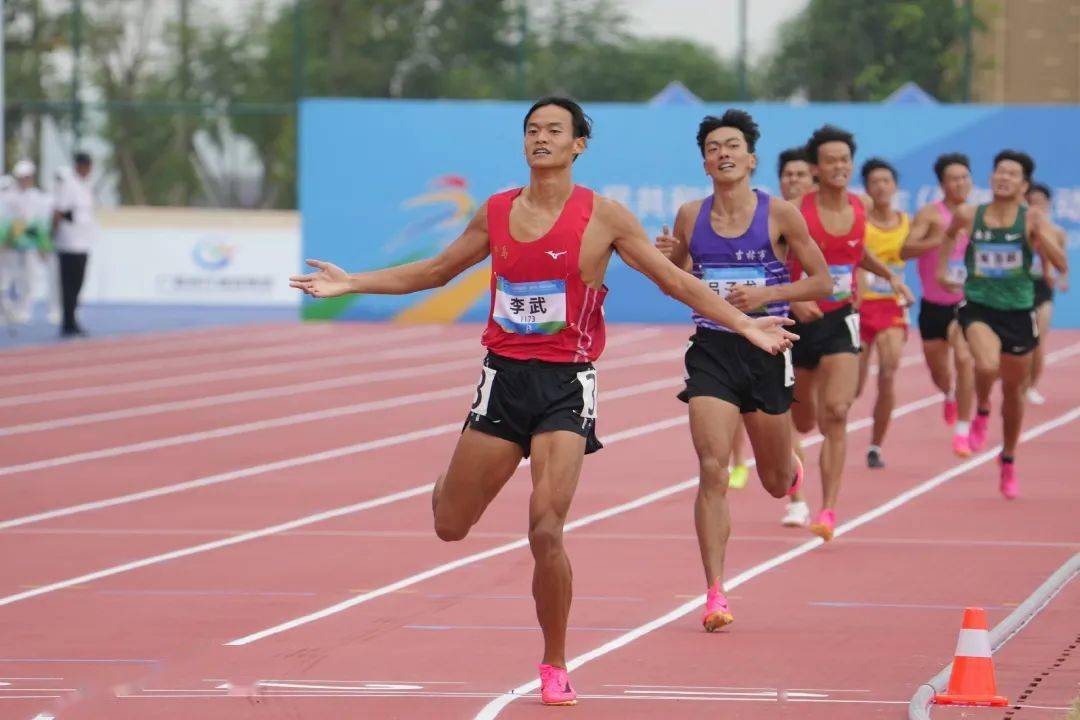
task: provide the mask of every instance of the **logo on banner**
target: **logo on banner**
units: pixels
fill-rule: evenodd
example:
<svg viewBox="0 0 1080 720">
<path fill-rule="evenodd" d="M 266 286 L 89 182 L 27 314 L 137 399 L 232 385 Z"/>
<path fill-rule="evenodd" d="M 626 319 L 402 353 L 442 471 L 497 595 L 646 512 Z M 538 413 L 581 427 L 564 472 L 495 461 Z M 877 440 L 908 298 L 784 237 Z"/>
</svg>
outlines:
<svg viewBox="0 0 1080 720">
<path fill-rule="evenodd" d="M 206 237 L 198 240 L 193 247 L 192 254 L 192 259 L 196 266 L 204 270 L 215 271 L 224 269 L 231 263 L 236 253 L 236 246 L 214 237 Z"/>
</svg>

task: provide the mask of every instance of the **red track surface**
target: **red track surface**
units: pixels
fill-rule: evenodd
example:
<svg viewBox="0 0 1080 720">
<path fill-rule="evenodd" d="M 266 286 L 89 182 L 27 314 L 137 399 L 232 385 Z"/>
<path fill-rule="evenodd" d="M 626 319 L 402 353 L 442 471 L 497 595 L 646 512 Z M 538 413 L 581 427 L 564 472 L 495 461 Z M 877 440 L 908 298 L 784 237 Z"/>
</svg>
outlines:
<svg viewBox="0 0 1080 720">
<path fill-rule="evenodd" d="M 75 349 L 22 350 L 0 359 L 0 718 L 234 718 L 257 717 L 472 718 L 497 697 L 532 680 L 541 645 L 529 592 L 531 559 L 520 546 L 419 580 L 416 574 L 522 539 L 529 485 L 524 467 L 464 543 L 442 544 L 431 533 L 428 485 L 445 466 L 476 377 L 478 327 L 457 325 L 425 334 L 388 326 L 288 326 L 272 329 L 229 329 L 83 344 Z M 983 605 L 996 623 L 1080 546 L 1080 488 L 1075 481 L 1076 423 L 1071 417 L 1027 442 L 1020 451 L 1022 498 L 1009 504 L 996 493 L 996 466 L 987 459 L 841 536 L 828 547 L 806 547 L 807 533 L 779 527 L 780 505 L 752 483 L 734 497 L 729 579 L 800 546 L 802 554 L 768 568 L 729 593 L 736 622 L 728 631 L 709 637 L 694 610 L 593 659 L 571 674 L 583 700 L 576 710 L 541 708 L 533 694 L 510 703 L 498 717 L 578 717 L 902 718 L 911 692 L 950 659 L 964 605 Z M 687 329 L 623 326 L 601 364 L 601 434 L 613 439 L 605 451 L 588 459 L 571 518 L 589 521 L 566 534 L 576 580 L 569 653 L 578 657 L 667 614 L 703 591 L 691 513 L 692 490 L 675 490 L 628 508 L 617 507 L 693 478 L 695 467 L 682 405 L 674 399 Z M 849 521 L 957 467 L 926 371 L 917 356 L 899 374 L 898 406 L 930 398 L 895 419 L 886 446 L 887 470 L 870 472 L 863 464 L 867 425 L 852 431 L 839 522 Z M 1015 700 L 1041 672 L 1050 672 L 1015 717 L 1049 717 L 1076 692 L 1077 656 L 1052 667 L 1080 632 L 1076 610 L 1080 589 L 1070 588 L 999 657 L 1002 689 Z M 1024 427 L 1033 428 L 1080 408 L 1080 334 L 1057 331 L 1049 349 L 1073 348 L 1049 367 L 1042 389 L 1050 402 L 1030 409 Z M 237 647 L 225 644 L 353 598 L 352 607 Z M 815 446 L 810 449 L 809 497 L 819 498 Z M 399 590 L 360 602 L 364 594 L 410 578 Z M 850 416 L 853 421 L 867 417 L 870 398 L 861 399 Z M 996 419 L 989 444 L 1001 441 Z M 336 517 L 311 517 L 341 507 Z"/>
</svg>

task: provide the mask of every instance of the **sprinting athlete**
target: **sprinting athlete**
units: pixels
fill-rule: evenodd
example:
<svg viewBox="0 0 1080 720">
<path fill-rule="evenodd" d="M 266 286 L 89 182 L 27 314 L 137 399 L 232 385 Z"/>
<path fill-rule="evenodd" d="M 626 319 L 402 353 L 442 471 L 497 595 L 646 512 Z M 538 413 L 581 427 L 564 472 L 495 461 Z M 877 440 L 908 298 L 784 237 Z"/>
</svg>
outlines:
<svg viewBox="0 0 1080 720">
<path fill-rule="evenodd" d="M 895 379 L 908 333 L 907 307 L 890 283 L 863 269 L 858 273 L 860 333 L 862 351 L 859 357 L 859 381 L 856 395 L 860 397 L 868 376 L 871 356 L 876 349 L 878 361 L 877 395 L 874 403 L 871 442 L 867 452 L 867 465 L 871 468 L 883 468 L 882 446 L 895 404 Z M 889 267 L 894 276 L 903 277 L 905 264 L 900 255 L 900 250 L 908 233 L 910 224 L 907 214 L 893 209 L 893 200 L 897 191 L 898 176 L 894 167 L 880 158 L 871 158 L 862 165 L 861 173 L 865 189 L 872 203 L 867 213 L 865 240 L 865 248 Z"/>
<path fill-rule="evenodd" d="M 1039 255 L 1034 255 L 1031 270 L 1034 283 L 1034 304 L 1036 315 L 1039 343 L 1034 351 L 1031 378 L 1026 394 L 1026 399 L 1034 404 L 1040 405 L 1045 403 L 1045 399 L 1036 388 L 1044 367 L 1044 350 L 1051 323 L 1055 288 L 1065 291 L 1068 289 L 1068 276 L 1054 273 L 1044 266 Z M 1047 185 L 1033 182 L 1026 194 L 1027 203 L 1031 207 L 1039 209 L 1049 220 L 1052 216 L 1051 205 L 1052 192 Z M 1049 239 L 1058 244 L 1064 252 L 1067 245 L 1067 236 L 1065 230 L 1051 221 L 1049 225 Z"/>
<path fill-rule="evenodd" d="M 777 168 L 781 192 L 785 200 L 795 202 L 815 188 L 815 179 L 812 173 L 805 147 L 795 147 L 782 151 L 779 156 Z M 810 509 L 803 497 L 801 487 L 794 490 L 785 508 L 785 514 L 780 522 L 786 527 L 806 527 L 810 521 Z M 800 463 L 806 463 L 800 437 L 797 431 L 793 435 L 795 453 Z"/>
<path fill-rule="evenodd" d="M 824 437 L 820 458 L 820 468 L 823 490 L 823 507 L 810 527 L 811 532 L 827 541 L 832 539 L 835 527 L 835 513 L 846 450 L 847 416 L 857 388 L 860 341 L 859 317 L 853 306 L 856 268 L 868 270 L 882 278 L 908 303 L 913 299 L 910 291 L 901 279 L 864 247 L 866 205 L 860 197 L 847 191 L 852 172 L 855 141 L 851 133 L 827 124 L 813 133 L 807 144 L 807 151 L 814 175 L 818 178 L 818 189 L 801 197 L 800 206 L 811 235 L 823 252 L 833 283 L 831 295 L 823 300 L 793 303 L 791 309 L 802 335 L 792 354 L 796 372 L 795 397 L 792 414 L 799 432 L 809 432 L 817 425 Z M 792 277 L 800 277 L 801 269 L 796 264 Z"/>
<path fill-rule="evenodd" d="M 934 383 L 944 395 L 943 415 L 946 425 L 953 427 L 952 448 L 957 457 L 968 457 L 973 452 L 969 439 L 970 426 L 974 410 L 974 365 L 967 343 L 956 319 L 963 294 L 957 287 L 963 284 L 966 274 L 964 260 L 968 239 L 966 232 L 958 234 L 947 262 L 948 275 L 954 286 L 947 289 L 938 282 L 937 273 L 942 243 L 955 211 L 963 206 L 972 188 L 969 157 L 958 152 L 940 155 L 933 164 L 943 198 L 922 207 L 916 214 L 901 253 L 903 259 L 918 257 L 917 267 L 922 287 L 922 296 L 918 318 L 924 357 Z"/>
<path fill-rule="evenodd" d="M 777 316 L 747 317 L 691 275 L 674 266 L 656 249 L 638 221 L 625 207 L 572 182 L 572 162 L 585 151 L 592 124 L 576 102 L 551 96 L 537 101 L 524 118 L 524 155 L 530 169 L 529 185 L 490 196 L 459 238 L 433 258 L 372 272 L 350 274 L 330 263 L 310 259 L 315 272 L 292 277 L 290 285 L 318 298 L 352 294 L 404 294 L 440 286 L 491 255 L 491 312 L 481 341 L 488 351 L 472 405 L 446 473 L 437 480 L 432 499 L 435 533 L 444 541 L 462 540 L 520 464 L 530 454 L 533 489 L 529 504 L 529 541 L 534 559 L 533 593 L 544 640 L 544 655 L 540 669 L 542 702 L 555 705 L 574 704 L 577 700 L 566 674 L 565 641 L 571 597 L 571 568 L 563 544 L 563 529 L 585 455 L 596 450 L 597 374 L 592 364 L 601 354 L 605 341 L 603 277 L 612 252 L 704 317 L 730 328 L 767 353 L 781 355 L 796 337 L 781 327 L 791 322 Z"/>
<path fill-rule="evenodd" d="M 966 299 L 959 309 L 959 320 L 975 361 L 977 413 L 970 432 L 972 450 L 981 448 L 987 436 L 991 391 L 999 376 L 1002 382 L 1003 451 L 999 458 L 1001 494 L 1009 500 L 1018 496 L 1019 482 L 1014 465 L 1024 412 L 1024 390 L 1031 374 L 1032 354 L 1038 340 L 1034 308 L 1034 285 L 1030 270 L 1034 253 L 1038 252 L 1046 263 L 1062 273 L 1068 272 L 1064 250 L 1051 239 L 1052 229 L 1046 216 L 1039 210 L 1025 206 L 1022 201 L 1034 169 L 1034 161 L 1024 152 L 1005 150 L 995 156 L 991 178 L 992 202 L 973 208 L 958 208 L 946 233 L 945 247 L 939 260 L 938 279 L 944 285 L 950 285 L 947 261 L 958 233 L 966 231 L 971 236 L 965 255 L 967 275 L 962 288 Z"/>
<path fill-rule="evenodd" d="M 709 289 L 751 315 L 785 318 L 790 300 L 822 298 L 832 287 L 822 254 L 810 238 L 803 217 L 792 204 L 751 188 L 750 180 L 757 163 L 755 151 L 760 129 L 747 112 L 731 109 L 721 117 L 706 116 L 696 135 L 706 174 L 712 179 L 714 191 L 710 197 L 684 204 L 677 212 L 673 236 L 659 236 L 657 243 L 676 265 L 690 269 Z M 699 463 L 699 487 L 695 502 L 695 523 L 708 591 L 703 626 L 711 633 L 734 620 L 723 590 L 724 562 L 730 527 L 727 461 L 734 433 L 741 417 L 753 448 L 762 484 L 773 497 L 786 497 L 803 473 L 791 450 L 792 436 L 789 416 L 794 378 L 790 352 L 776 357 L 752 345 L 726 325 L 695 312 L 693 319 L 697 327 L 686 353 L 686 387 L 678 397 L 689 405 L 690 428 Z M 807 276 L 792 284 L 786 263 L 790 251 L 807 270 Z"/>
</svg>

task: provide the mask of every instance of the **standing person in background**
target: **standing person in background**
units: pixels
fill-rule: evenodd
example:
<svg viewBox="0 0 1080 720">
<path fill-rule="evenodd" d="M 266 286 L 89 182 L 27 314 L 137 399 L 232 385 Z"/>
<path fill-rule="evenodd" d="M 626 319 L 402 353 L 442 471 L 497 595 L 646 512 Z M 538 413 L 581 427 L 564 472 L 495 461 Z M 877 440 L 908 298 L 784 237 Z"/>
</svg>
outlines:
<svg viewBox="0 0 1080 720">
<path fill-rule="evenodd" d="M 9 323 L 24 324 L 30 323 L 35 292 L 32 282 L 34 271 L 33 261 L 36 255 L 45 265 L 50 305 L 50 323 L 59 323 L 59 302 L 55 276 L 57 272 L 51 237 L 52 205 L 50 197 L 35 186 L 36 167 L 32 161 L 23 159 L 16 163 L 12 171 L 16 184 L 6 199 L 6 214 L 11 223 L 11 250 L 5 254 L 1 284 L 4 289 L 4 313 Z"/>
<path fill-rule="evenodd" d="M 862 351 L 859 356 L 859 377 L 856 397 L 860 396 L 865 386 L 869 371 L 871 355 L 876 351 L 878 358 L 877 392 L 873 410 L 873 424 L 871 442 L 867 452 L 867 465 L 871 468 L 883 468 L 885 464 L 882 454 L 882 447 L 895 403 L 895 379 L 904 345 L 908 335 L 908 321 L 907 304 L 890 283 L 862 269 L 858 275 L 858 302 Z M 894 167 L 880 158 L 871 158 L 863 164 L 861 172 L 865 190 L 873 203 L 866 213 L 865 247 L 887 266 L 894 276 L 904 277 L 905 264 L 899 255 L 910 227 L 908 215 L 893 208 L 893 201 L 897 191 L 898 176 Z"/>
<path fill-rule="evenodd" d="M 58 188 L 53 224 L 55 242 L 58 256 L 63 306 L 63 321 L 60 333 L 62 337 L 69 337 L 85 335 L 76 318 L 79 294 L 83 284 L 88 255 L 98 235 L 93 193 L 89 180 L 93 162 L 87 153 L 78 153 L 75 157 L 75 173 L 67 176 Z"/>
<path fill-rule="evenodd" d="M 1035 286 L 1035 307 L 1038 335 L 1040 342 L 1034 351 L 1031 380 L 1026 393 L 1027 400 L 1037 405 L 1045 404 L 1045 399 L 1037 389 L 1037 385 L 1042 373 L 1044 362 L 1044 350 L 1053 311 L 1054 290 L 1058 289 L 1064 292 L 1068 290 L 1068 275 L 1055 272 L 1043 264 L 1041 255 L 1036 254 L 1032 260 L 1031 273 Z M 1029 206 L 1040 210 L 1047 218 L 1051 218 L 1051 190 L 1047 185 L 1037 182 L 1032 184 L 1026 194 L 1026 199 Z M 1054 242 L 1064 251 L 1067 245 L 1067 236 L 1064 229 L 1050 221 L 1048 225 L 1048 239 Z"/>
</svg>

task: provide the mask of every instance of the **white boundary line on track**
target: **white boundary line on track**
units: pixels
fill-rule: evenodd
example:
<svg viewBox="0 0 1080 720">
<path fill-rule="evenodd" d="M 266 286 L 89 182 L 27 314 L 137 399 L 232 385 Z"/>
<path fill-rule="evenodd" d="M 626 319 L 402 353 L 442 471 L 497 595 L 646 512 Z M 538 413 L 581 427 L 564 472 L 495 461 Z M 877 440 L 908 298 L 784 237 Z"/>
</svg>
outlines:
<svg viewBox="0 0 1080 720">
<path fill-rule="evenodd" d="M 424 485 L 350 505 L 332 509 L 268 527 L 215 541 L 200 544 L 137 560 L 0 598 L 0 607 L 37 596 L 160 563 L 282 533 L 298 528 L 381 506 L 429 493 L 433 488 L 433 482 Z M 622 431 L 601 438 L 601 441 L 609 444 L 684 424 L 688 421 L 685 415 L 675 417 Z M 415 436 L 431 436 L 460 430 L 463 425 L 459 422 L 411 433 Z"/>
<path fill-rule="evenodd" d="M 58 360 L 71 361 L 73 347 L 77 349 L 79 358 L 86 360 L 119 356 L 129 359 L 133 353 L 145 350 L 168 352 L 172 346 L 178 346 L 182 349 L 210 347 L 230 338 L 230 334 L 242 333 L 245 339 L 270 337 L 317 336 L 336 332 L 331 324 L 307 323 L 283 321 L 271 323 L 251 323 L 154 332 L 77 340 L 70 343 L 30 346 L 6 349 L 0 360 L 0 368 L 31 362 L 40 367 L 59 364 L 50 361 Z"/>
<path fill-rule="evenodd" d="M 0 386 L 73 379 L 88 376 L 130 372 L 140 370 L 160 370 L 175 366 L 187 369 L 192 365 L 239 361 L 287 356 L 307 356 L 312 351 L 325 352 L 368 347 L 385 347 L 384 343 L 408 340 L 418 337 L 430 340 L 434 334 L 429 328 L 411 327 L 383 333 L 374 333 L 370 336 L 354 335 L 345 338 L 323 337 L 311 338 L 316 347 L 308 346 L 306 338 L 302 345 L 295 340 L 258 347 L 242 347 L 216 352 L 201 352 L 196 354 L 139 359 L 120 362 L 5 375 L 0 375 Z"/>
<path fill-rule="evenodd" d="M 457 340 L 423 344 L 383 351 L 362 357 L 329 357 L 289 363 L 276 363 L 193 373 L 186 375 L 76 388 L 0 397 L 0 407 L 31 405 L 59 400 L 168 388 L 198 382 L 206 382 L 271 375 L 279 372 L 363 364 L 378 359 L 398 359 L 420 355 L 433 350 L 433 354 L 444 351 L 475 350 L 477 356 L 482 356 L 480 344 L 474 340 Z M 96 412 L 85 415 L 0 427 L 0 435 L 12 435 L 67 426 L 63 423 L 79 424 L 78 419 L 107 415 L 111 412 L 133 411 L 151 405 Z M 652 337 L 657 332 L 638 330 L 611 339 L 608 347 L 615 348 Z M 285 385 L 271 385 L 268 391 Z"/>
<path fill-rule="evenodd" d="M 406 443 L 461 431 L 463 420 L 436 426 L 279 461 L 248 467 L 138 492 L 0 521 L 0 531 L 33 523 L 153 498 L 222 483 L 237 479 L 398 445 Z M 607 392 L 604 397 L 605 402 L 625 397 L 630 397 L 680 385 L 683 380 L 676 378 L 669 378 L 648 383 L 643 383 Z M 475 386 L 465 386 L 462 395 L 464 400 L 466 392 L 475 391 Z M 389 402 L 384 399 L 377 404 Z"/>
<path fill-rule="evenodd" d="M 329 616 L 363 603 L 462 567 L 524 547 L 528 546 L 527 536 L 516 540 L 455 560 L 344 601 L 318 611 L 226 643 L 228 645 L 245 645 Z M 567 532 L 645 506 L 674 494 L 696 487 L 699 479 L 695 476 L 685 481 L 663 488 L 636 499 L 592 514 L 567 523 L 563 529 Z M 909 403 L 894 411 L 893 418 L 898 418 L 939 402 L 941 395 L 936 394 Z M 848 432 L 872 425 L 872 418 L 867 417 L 847 423 Z M 804 448 L 820 443 L 824 438 L 819 434 L 804 438 L 803 444 Z M 671 420 L 682 419 L 682 424 L 688 421 L 685 414 Z M 752 459 L 747 465 L 754 464 Z"/>
<path fill-rule="evenodd" d="M 879 518 L 938 487 L 946 482 L 996 458 L 1003 448 L 998 445 L 919 484 L 836 528 L 835 537 L 841 536 Z M 591 661 L 615 651 L 656 630 L 675 621 L 700 608 L 706 597 L 701 594 L 677 607 L 671 611 L 567 662 L 568 670 L 572 671 Z M 746 570 L 724 584 L 728 592 L 773 569 L 810 552 L 825 543 L 819 538 L 815 538 Z M 517 687 L 488 704 L 475 716 L 474 720 L 494 720 L 502 709 L 521 696 L 539 689 L 539 681 L 535 680 Z M 1021 433 L 1021 442 L 1026 442 L 1080 418 L 1080 406 Z"/>
<path fill-rule="evenodd" d="M 0 476 L 60 466 L 78 462 L 111 457 L 250 432 L 378 410 L 435 400 L 475 391 L 475 385 L 467 385 L 393 397 L 279 417 L 266 420 L 244 423 L 128 444 L 0 467 Z M 600 368 L 601 372 L 661 362 L 675 357 L 678 353 L 670 351 L 626 356 L 606 363 Z M 605 398 L 616 398 L 622 396 L 606 394 Z M 644 385 L 655 386 L 655 382 Z M 0 429 L 0 437 L 5 434 Z"/>
</svg>

